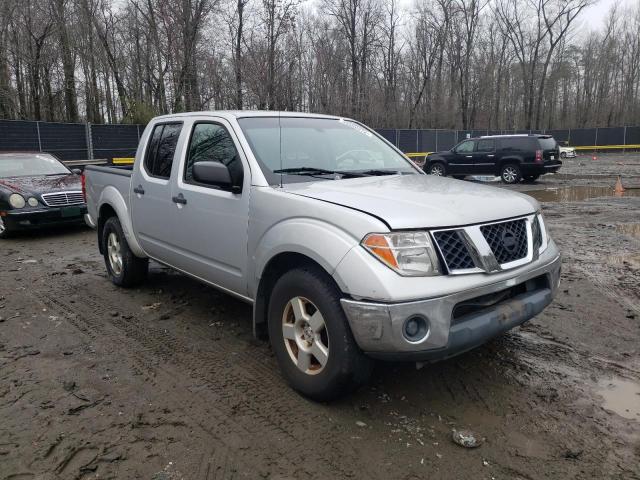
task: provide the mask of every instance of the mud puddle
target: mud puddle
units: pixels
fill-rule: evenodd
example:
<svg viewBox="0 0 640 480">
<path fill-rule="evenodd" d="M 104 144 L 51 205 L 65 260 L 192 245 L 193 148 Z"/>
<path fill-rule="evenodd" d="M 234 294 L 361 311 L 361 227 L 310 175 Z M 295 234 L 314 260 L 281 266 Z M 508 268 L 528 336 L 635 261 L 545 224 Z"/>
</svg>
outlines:
<svg viewBox="0 0 640 480">
<path fill-rule="evenodd" d="M 615 413 L 622 417 L 640 422 L 640 384 L 633 381 L 617 378 L 601 380 L 598 385 L 598 394 L 603 397 L 603 406 L 605 409 Z"/>
<path fill-rule="evenodd" d="M 640 188 L 629 188 L 621 193 L 614 192 L 614 187 L 602 186 L 570 186 L 568 187 L 550 188 L 542 190 L 532 190 L 521 192 L 533 197 L 541 202 L 558 202 L 562 203 L 579 201 L 601 197 L 633 197 L 640 196 Z"/>
</svg>

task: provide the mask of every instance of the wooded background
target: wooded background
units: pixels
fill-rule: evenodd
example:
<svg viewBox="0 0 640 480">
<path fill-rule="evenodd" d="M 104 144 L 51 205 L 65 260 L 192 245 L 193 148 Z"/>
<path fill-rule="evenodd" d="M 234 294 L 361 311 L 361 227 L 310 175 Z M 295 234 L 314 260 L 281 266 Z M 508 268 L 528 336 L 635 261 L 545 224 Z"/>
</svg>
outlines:
<svg viewBox="0 0 640 480">
<path fill-rule="evenodd" d="M 258 0 L 0 0 L 0 118 L 99 123 L 146 123 L 152 116 L 170 112 L 211 109 L 273 109 L 307 111 L 350 116 L 378 128 L 543 129 L 640 124 L 640 1 L 628 9 L 613 8 L 599 31 L 587 31 L 581 15 L 591 0 L 404 0 Z"/>
</svg>

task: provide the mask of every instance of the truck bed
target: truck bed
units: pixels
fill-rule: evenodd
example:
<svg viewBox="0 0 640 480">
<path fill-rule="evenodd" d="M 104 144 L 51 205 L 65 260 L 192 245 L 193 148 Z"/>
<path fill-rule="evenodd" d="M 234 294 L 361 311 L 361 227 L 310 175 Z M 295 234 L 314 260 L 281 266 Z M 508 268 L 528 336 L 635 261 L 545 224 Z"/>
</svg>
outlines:
<svg viewBox="0 0 640 480">
<path fill-rule="evenodd" d="M 130 184 L 132 172 L 132 166 L 113 167 L 95 166 L 91 165 L 86 167 L 84 174 L 87 199 L 88 212 L 91 218 L 95 221 L 98 217 L 98 206 L 102 203 L 101 200 L 105 195 L 117 195 L 121 196 L 125 203 L 128 211 L 129 204 Z"/>
</svg>

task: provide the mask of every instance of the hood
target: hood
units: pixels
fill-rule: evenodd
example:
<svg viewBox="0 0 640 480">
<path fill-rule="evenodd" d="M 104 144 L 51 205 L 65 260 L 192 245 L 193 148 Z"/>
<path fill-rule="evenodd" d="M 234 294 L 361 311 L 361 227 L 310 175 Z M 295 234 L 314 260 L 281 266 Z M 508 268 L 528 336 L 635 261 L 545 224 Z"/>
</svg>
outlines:
<svg viewBox="0 0 640 480">
<path fill-rule="evenodd" d="M 290 193 L 333 203 L 365 212 L 383 220 L 393 229 L 410 229 L 458 226 L 487 222 L 534 213 L 539 207 L 537 201 L 525 195 L 499 188 L 463 181 L 427 175 L 395 175 L 341 180 L 326 180 L 310 182 L 286 184 L 283 188 Z"/>
<path fill-rule="evenodd" d="M 38 195 L 46 193 L 61 191 L 78 190 L 82 190 L 81 180 L 80 176 L 73 174 L 65 174 L 67 175 L 45 176 L 30 176 L 16 177 L 0 178 L 0 189 L 25 195 Z"/>
</svg>

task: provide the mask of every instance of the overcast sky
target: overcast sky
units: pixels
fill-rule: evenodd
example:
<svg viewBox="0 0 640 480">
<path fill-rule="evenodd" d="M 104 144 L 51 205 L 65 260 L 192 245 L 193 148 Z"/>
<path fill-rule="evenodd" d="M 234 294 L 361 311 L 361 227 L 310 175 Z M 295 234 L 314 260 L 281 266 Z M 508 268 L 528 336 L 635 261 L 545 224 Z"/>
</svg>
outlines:
<svg viewBox="0 0 640 480">
<path fill-rule="evenodd" d="M 582 20 L 586 26 L 594 28 L 600 28 L 604 23 L 610 9 L 617 1 L 623 9 L 631 6 L 633 0 L 599 0 L 597 3 L 587 8 L 582 14 Z"/>
</svg>

